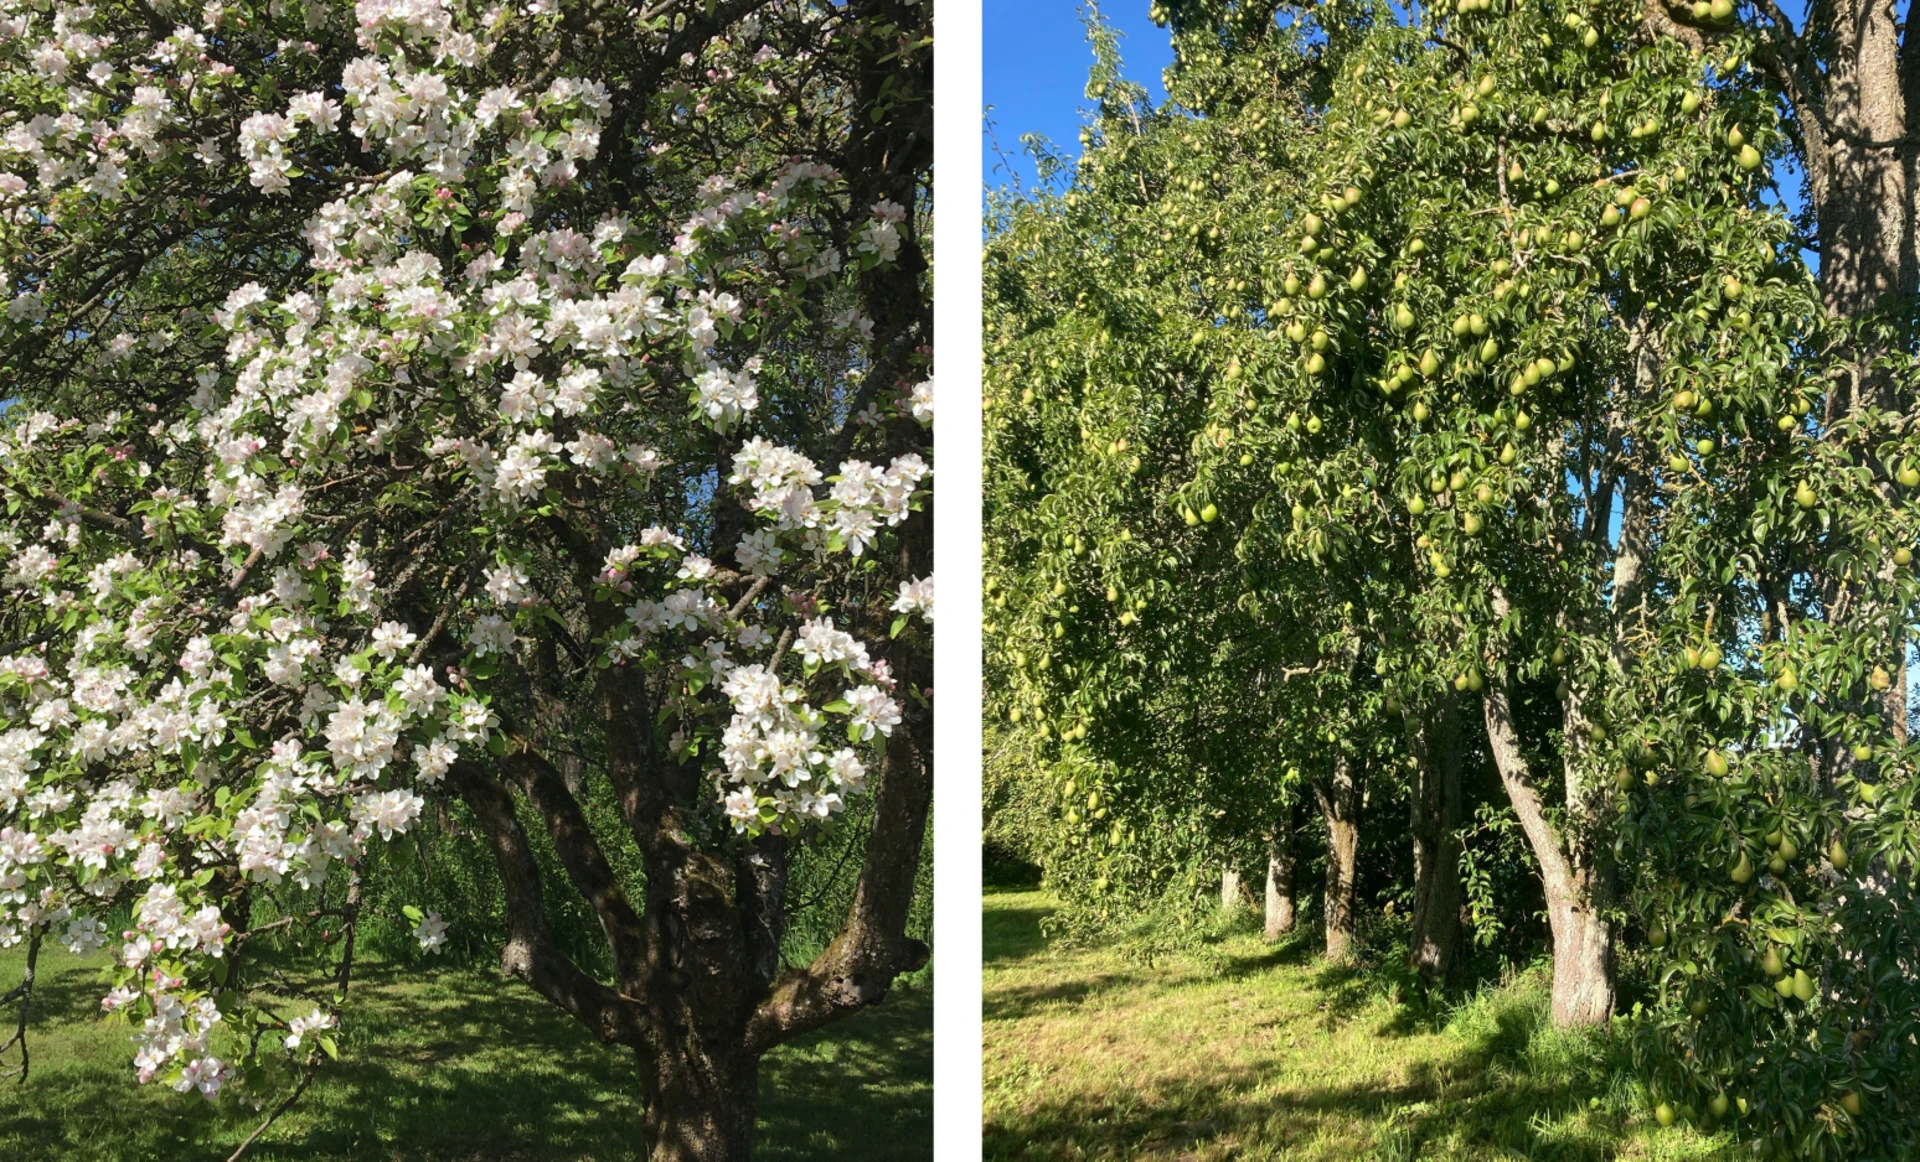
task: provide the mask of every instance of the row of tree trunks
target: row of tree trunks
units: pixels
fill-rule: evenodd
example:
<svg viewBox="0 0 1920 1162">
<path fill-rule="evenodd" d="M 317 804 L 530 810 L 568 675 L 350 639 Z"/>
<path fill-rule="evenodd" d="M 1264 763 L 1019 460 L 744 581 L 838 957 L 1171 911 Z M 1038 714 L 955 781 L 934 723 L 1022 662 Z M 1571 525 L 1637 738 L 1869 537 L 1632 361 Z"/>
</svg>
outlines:
<svg viewBox="0 0 1920 1162">
<path fill-rule="evenodd" d="M 1412 817 L 1415 873 L 1412 963 L 1425 979 L 1436 984 L 1449 980 L 1457 969 L 1461 890 L 1460 875 L 1463 746 L 1451 699 L 1427 717 L 1408 720 L 1419 772 Z M 1350 958 L 1357 932 L 1357 884 L 1359 840 L 1358 793 L 1353 764 L 1343 756 L 1334 762 L 1330 776 L 1312 783 L 1328 837 L 1323 916 L 1326 956 L 1337 962 Z M 1264 937 L 1273 942 L 1293 931 L 1296 925 L 1298 849 L 1293 804 L 1282 809 L 1269 836 L 1264 899 Z M 1244 892 L 1239 871 L 1228 865 L 1221 870 L 1221 909 L 1238 909 Z"/>
</svg>

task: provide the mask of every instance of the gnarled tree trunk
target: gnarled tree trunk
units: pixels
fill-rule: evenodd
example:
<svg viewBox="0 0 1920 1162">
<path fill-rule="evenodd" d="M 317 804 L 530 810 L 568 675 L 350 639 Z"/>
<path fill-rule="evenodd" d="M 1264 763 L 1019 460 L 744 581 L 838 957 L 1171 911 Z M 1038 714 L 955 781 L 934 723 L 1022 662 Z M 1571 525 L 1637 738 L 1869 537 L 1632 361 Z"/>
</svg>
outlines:
<svg viewBox="0 0 1920 1162">
<path fill-rule="evenodd" d="M 676 1053 L 641 1050 L 636 1053 L 646 1099 L 645 1126 L 650 1162 L 749 1162 L 754 1129 L 758 1078 L 758 1058 L 744 1053 L 715 1055 L 686 1050 Z"/>
<path fill-rule="evenodd" d="M 1325 930 L 1326 956 L 1331 961 L 1342 962 L 1350 958 L 1357 927 L 1356 881 L 1359 838 L 1357 793 L 1352 763 L 1343 755 L 1336 758 L 1330 780 L 1314 780 L 1314 789 L 1327 827 L 1328 843 L 1325 883 Z"/>
</svg>

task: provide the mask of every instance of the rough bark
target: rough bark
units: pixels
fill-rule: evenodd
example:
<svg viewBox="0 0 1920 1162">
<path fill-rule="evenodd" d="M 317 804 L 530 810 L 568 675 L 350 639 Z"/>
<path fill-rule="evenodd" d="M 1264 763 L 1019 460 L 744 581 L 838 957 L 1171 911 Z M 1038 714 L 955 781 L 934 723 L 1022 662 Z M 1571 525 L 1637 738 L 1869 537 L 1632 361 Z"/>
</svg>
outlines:
<svg viewBox="0 0 1920 1162">
<path fill-rule="evenodd" d="M 1333 962 L 1343 962 L 1351 956 L 1357 928 L 1356 880 L 1359 831 L 1357 815 L 1358 799 L 1352 765 L 1344 755 L 1336 758 L 1330 779 L 1314 780 L 1314 788 L 1328 832 L 1328 853 L 1326 866 L 1324 907 L 1326 957 Z"/>
<path fill-rule="evenodd" d="M 449 774 L 450 785 L 467 802 L 492 849 L 502 881 L 509 931 L 500 959 L 502 971 L 524 981 L 552 1003 L 575 1016 L 602 1042 L 639 1045 L 644 1035 L 643 1013 L 637 1001 L 591 979 L 553 945 L 550 935 L 540 871 L 505 786 L 474 763 L 458 763 Z"/>
<path fill-rule="evenodd" d="M 749 1162 L 755 1121 L 759 1057 L 737 1050 L 719 1054 L 697 1043 L 683 1043 L 670 1048 L 636 1052 L 646 1099 L 645 1127 L 651 1162 Z"/>
<path fill-rule="evenodd" d="M 1457 831 L 1462 821 L 1462 747 L 1451 696 L 1423 715 L 1408 714 L 1409 743 L 1416 762 L 1416 782 L 1412 797 L 1412 826 L 1414 853 L 1414 893 L 1410 966 L 1430 984 L 1442 984 L 1457 972 L 1462 890 L 1459 867 L 1462 845 Z"/>
<path fill-rule="evenodd" d="M 1293 930 L 1296 918 L 1296 881 L 1297 857 L 1292 810 L 1290 806 L 1283 813 L 1270 837 L 1265 888 L 1265 940 L 1275 941 Z"/>
<path fill-rule="evenodd" d="M 1894 5 L 1883 0 L 1840 0 L 1822 8 L 1835 50 L 1826 54 L 1820 109 L 1828 144 L 1821 181 L 1811 183 L 1820 252 L 1820 281 L 1830 311 L 1849 319 L 1862 319 L 1890 306 L 1889 296 L 1914 291 L 1913 209 L 1910 194 L 1912 147 L 1906 139 L 1906 96 L 1902 82 L 1900 32 Z M 1882 352 L 1871 342 L 1855 354 L 1859 399 L 1837 390 L 1830 397 L 1831 419 L 1840 417 L 1862 402 L 1888 403 L 1879 378 L 1867 376 L 1864 362 Z"/>
</svg>

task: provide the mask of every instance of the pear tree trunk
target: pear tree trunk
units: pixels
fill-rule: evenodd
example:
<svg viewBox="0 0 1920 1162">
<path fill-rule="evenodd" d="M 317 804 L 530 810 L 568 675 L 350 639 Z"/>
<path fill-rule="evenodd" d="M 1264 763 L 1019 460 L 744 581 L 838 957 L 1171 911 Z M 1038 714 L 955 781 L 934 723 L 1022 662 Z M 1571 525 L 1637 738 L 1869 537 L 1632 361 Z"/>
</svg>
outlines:
<svg viewBox="0 0 1920 1162">
<path fill-rule="evenodd" d="M 1614 1006 L 1613 929 L 1598 908 L 1607 885 L 1603 871 L 1588 843 L 1562 836 L 1547 818 L 1544 802 L 1521 748 L 1506 693 L 1498 684 L 1490 684 L 1484 697 L 1486 732 L 1499 773 L 1539 868 L 1546 900 L 1553 946 L 1552 1019 L 1559 1026 L 1590 1026 L 1606 1023 Z"/>
<path fill-rule="evenodd" d="M 1240 873 L 1231 867 L 1224 867 L 1221 872 L 1220 895 L 1220 907 L 1223 912 L 1231 913 L 1237 911 L 1241 901 L 1242 883 Z"/>
<path fill-rule="evenodd" d="M 1356 885 L 1359 833 L 1354 772 L 1348 759 L 1342 755 L 1335 760 L 1330 780 L 1315 780 L 1314 789 L 1329 833 L 1325 883 L 1325 938 L 1327 959 L 1344 963 L 1352 954 L 1357 925 Z"/>
<path fill-rule="evenodd" d="M 1296 918 L 1296 882 L 1297 853 L 1293 831 L 1292 809 L 1288 808 L 1275 828 L 1269 846 L 1265 892 L 1265 940 L 1275 941 L 1293 930 Z"/>
<path fill-rule="evenodd" d="M 1408 712 L 1409 743 L 1416 762 L 1416 783 L 1412 797 L 1412 828 L 1414 863 L 1414 892 L 1410 965 L 1428 984 L 1442 984 L 1457 973 L 1462 891 L 1459 869 L 1462 846 L 1458 831 L 1462 818 L 1462 751 L 1453 697 L 1449 695 L 1437 706 L 1420 715 Z"/>
</svg>

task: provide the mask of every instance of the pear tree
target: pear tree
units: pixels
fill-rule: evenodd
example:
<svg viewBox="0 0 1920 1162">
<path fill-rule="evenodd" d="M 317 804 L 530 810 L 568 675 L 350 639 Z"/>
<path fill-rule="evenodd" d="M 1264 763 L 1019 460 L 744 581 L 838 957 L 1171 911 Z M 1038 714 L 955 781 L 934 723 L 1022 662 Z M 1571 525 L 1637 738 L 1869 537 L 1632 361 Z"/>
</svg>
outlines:
<svg viewBox="0 0 1920 1162">
<path fill-rule="evenodd" d="M 1914 1024 L 1911 785 L 1901 685 L 1914 610 L 1911 397 L 1893 288 L 1863 308 L 1842 263 L 1811 270 L 1800 255 L 1811 240 L 1845 249 L 1848 227 L 1803 232 L 1780 207 L 1774 165 L 1811 147 L 1791 102 L 1779 116 L 1777 51 L 1708 9 L 1677 34 L 1638 6 L 1463 3 L 1404 24 L 1389 11 L 1345 2 L 1299 7 L 1160 5 L 1178 53 L 1160 122 L 1108 105 L 1056 213 L 1068 235 L 1112 231 L 1060 270 L 1054 293 L 1076 304 L 1182 298 L 1133 332 L 1159 331 L 1159 357 L 1207 370 L 1187 458 L 1155 457 L 1181 514 L 1257 563 L 1239 594 L 1282 591 L 1297 634 L 1342 589 L 1364 604 L 1373 675 L 1401 713 L 1479 732 L 1528 841 L 1548 904 L 1557 1022 L 1596 1025 L 1619 1012 L 1622 974 L 1631 977 L 1633 1043 L 1664 1122 L 1683 1118 L 1735 1132 L 1764 1154 L 1839 1158 L 1908 1140 Z M 1163 142 L 1172 139 L 1216 141 L 1206 172 Z M 1186 541 L 1193 527 L 1170 522 L 1140 556 Z M 1089 380 L 1080 409 L 1102 399 L 1106 378 Z M 1815 215 L 1850 197 L 1825 185 Z"/>
</svg>

